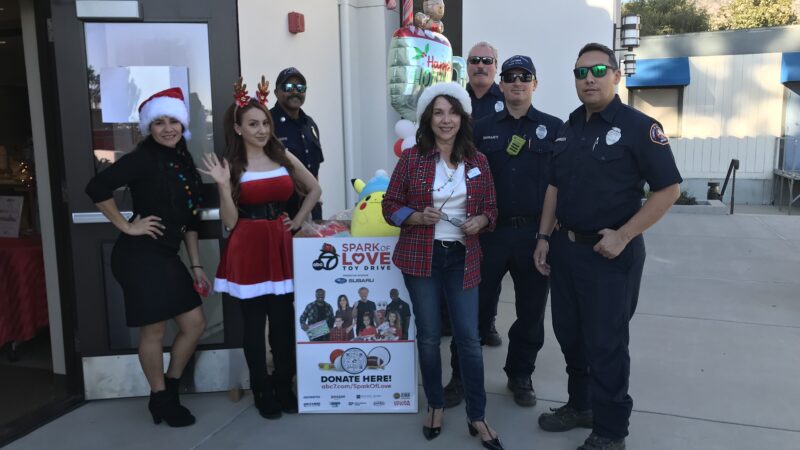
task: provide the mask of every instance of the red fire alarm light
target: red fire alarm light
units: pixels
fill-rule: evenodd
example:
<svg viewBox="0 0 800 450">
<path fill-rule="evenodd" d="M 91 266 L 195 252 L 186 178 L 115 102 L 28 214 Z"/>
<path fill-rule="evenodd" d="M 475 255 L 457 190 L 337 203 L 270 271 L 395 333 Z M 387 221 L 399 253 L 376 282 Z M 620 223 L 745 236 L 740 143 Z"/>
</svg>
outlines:
<svg viewBox="0 0 800 450">
<path fill-rule="evenodd" d="M 289 32 L 294 34 L 301 33 L 305 31 L 305 25 L 304 16 L 302 13 L 294 12 L 288 12 L 288 18 Z"/>
</svg>

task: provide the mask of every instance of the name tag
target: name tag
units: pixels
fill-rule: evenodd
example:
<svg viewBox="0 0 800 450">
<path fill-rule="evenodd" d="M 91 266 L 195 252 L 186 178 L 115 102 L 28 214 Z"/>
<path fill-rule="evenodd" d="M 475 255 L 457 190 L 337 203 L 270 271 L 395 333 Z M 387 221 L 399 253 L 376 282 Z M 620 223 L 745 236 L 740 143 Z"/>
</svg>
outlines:
<svg viewBox="0 0 800 450">
<path fill-rule="evenodd" d="M 472 167 L 467 173 L 467 178 L 471 179 L 476 177 L 480 175 L 481 173 L 481 171 L 476 167 Z"/>
</svg>

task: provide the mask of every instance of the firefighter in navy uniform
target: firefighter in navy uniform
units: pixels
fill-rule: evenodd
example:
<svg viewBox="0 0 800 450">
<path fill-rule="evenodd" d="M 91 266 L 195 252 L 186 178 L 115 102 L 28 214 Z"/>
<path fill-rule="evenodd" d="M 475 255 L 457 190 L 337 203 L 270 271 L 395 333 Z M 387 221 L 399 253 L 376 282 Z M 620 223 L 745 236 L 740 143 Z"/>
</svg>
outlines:
<svg viewBox="0 0 800 450">
<path fill-rule="evenodd" d="M 301 108 L 305 101 L 307 88 L 306 79 L 299 70 L 291 66 L 281 71 L 277 77 L 275 93 L 278 102 L 270 111 L 275 127 L 274 133 L 283 145 L 300 160 L 311 173 L 318 179 L 319 168 L 324 159 L 321 147 L 318 127 L 314 120 L 304 112 Z M 301 202 L 296 192 L 287 205 L 287 212 L 297 211 Z M 321 203 L 317 203 L 312 211 L 311 218 L 319 221 L 322 217 Z"/>
<path fill-rule="evenodd" d="M 569 399 L 567 404 L 539 417 L 539 426 L 546 431 L 564 431 L 577 427 L 592 428 L 591 433 L 579 450 L 624 450 L 632 404 L 628 389 L 630 371 L 629 324 L 636 307 L 645 257 L 643 232 L 660 219 L 679 196 L 681 179 L 666 136 L 657 121 L 621 103 L 615 91 L 621 76 L 613 51 L 601 44 L 587 44 L 579 53 L 574 72 L 577 93 L 583 105 L 572 113 L 555 140 L 551 169 L 533 261 L 541 274 L 550 275 L 553 327 L 566 361 Z M 646 181 L 652 194 L 645 204 L 641 203 Z"/>
<path fill-rule="evenodd" d="M 494 324 L 503 277 L 510 272 L 514 283 L 516 319 L 508 331 L 509 343 L 507 357 L 504 369 L 508 377 L 507 387 L 514 393 L 514 401 L 521 406 L 531 407 L 537 403 L 531 379 L 537 355 L 544 342 L 544 316 L 548 292 L 548 279 L 537 271 L 531 258 L 535 247 L 540 215 L 548 180 L 549 166 L 555 137 L 563 122 L 557 118 L 539 111 L 532 106 L 532 96 L 537 87 L 536 70 L 531 58 L 516 54 L 502 64 L 500 88 L 505 96 L 504 107 L 497 112 L 475 122 L 473 136 L 476 147 L 487 156 L 497 192 L 498 218 L 496 231 L 480 235 L 483 258 L 481 265 L 481 283 L 479 287 L 479 330 L 482 341 L 489 346 L 496 332 Z M 448 385 L 446 400 L 450 399 L 453 385 L 459 381 L 457 359 L 452 357 L 453 379 Z M 451 346 L 451 353 L 458 350 Z"/>
</svg>

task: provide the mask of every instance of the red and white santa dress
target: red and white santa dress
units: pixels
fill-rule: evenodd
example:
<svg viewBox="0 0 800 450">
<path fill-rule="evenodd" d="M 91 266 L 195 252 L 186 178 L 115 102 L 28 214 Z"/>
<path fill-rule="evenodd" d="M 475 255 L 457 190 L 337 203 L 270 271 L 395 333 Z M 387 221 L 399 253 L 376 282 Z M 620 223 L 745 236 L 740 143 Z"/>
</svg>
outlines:
<svg viewBox="0 0 800 450">
<path fill-rule="evenodd" d="M 225 292 L 240 299 L 248 299 L 269 294 L 281 295 L 293 292 L 291 233 L 286 228 L 281 217 L 274 219 L 249 219 L 240 217 L 230 235 L 225 249 L 222 255 L 215 279 L 214 288 L 216 292 Z M 284 166 L 274 170 L 258 172 L 246 171 L 241 176 L 239 187 L 239 204 L 252 206 L 275 202 L 287 202 L 294 191 L 293 181 Z"/>
</svg>

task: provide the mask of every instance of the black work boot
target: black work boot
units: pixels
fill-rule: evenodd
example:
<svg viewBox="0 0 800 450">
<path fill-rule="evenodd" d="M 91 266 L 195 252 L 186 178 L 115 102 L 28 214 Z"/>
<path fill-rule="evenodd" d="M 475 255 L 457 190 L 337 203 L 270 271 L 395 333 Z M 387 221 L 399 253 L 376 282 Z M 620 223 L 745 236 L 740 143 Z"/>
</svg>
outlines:
<svg viewBox="0 0 800 450">
<path fill-rule="evenodd" d="M 464 387 L 461 378 L 456 376 L 453 376 L 448 384 L 444 388 L 444 408 L 449 408 L 454 407 L 460 404 L 464 397 Z"/>
<path fill-rule="evenodd" d="M 488 329 L 481 333 L 481 342 L 483 345 L 487 345 L 491 347 L 497 347 L 502 345 L 502 339 L 496 329 L 495 324 L 495 319 L 493 318 L 490 325 Z"/>
<path fill-rule="evenodd" d="M 281 417 L 281 406 L 275 396 L 274 389 L 270 378 L 266 375 L 259 379 L 253 379 L 251 382 L 251 387 L 254 398 L 254 403 L 261 416 L 267 419 L 277 419 Z"/>
<path fill-rule="evenodd" d="M 515 403 L 524 407 L 532 407 L 536 405 L 536 397 L 530 377 L 509 377 L 507 384 L 508 389 L 512 391 Z"/>
<path fill-rule="evenodd" d="M 155 424 L 160 424 L 163 419 L 170 427 L 184 427 L 194 424 L 196 420 L 185 408 L 181 408 L 177 402 L 175 397 L 166 390 L 157 392 L 151 392 L 148 407 Z"/>
<path fill-rule="evenodd" d="M 626 447 L 624 438 L 616 440 L 599 436 L 595 433 L 591 433 L 584 443 L 584 444 L 577 448 L 577 450 L 625 450 Z"/>
<path fill-rule="evenodd" d="M 593 426 L 593 417 L 591 409 L 587 410 L 579 411 L 567 404 L 558 408 L 551 408 L 551 413 L 544 413 L 539 416 L 538 423 L 541 429 L 552 432 L 558 432 L 567 431 L 577 427 L 591 429 Z"/>
</svg>

